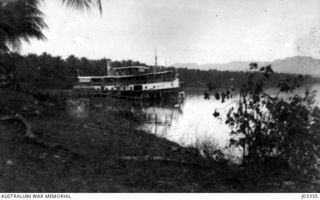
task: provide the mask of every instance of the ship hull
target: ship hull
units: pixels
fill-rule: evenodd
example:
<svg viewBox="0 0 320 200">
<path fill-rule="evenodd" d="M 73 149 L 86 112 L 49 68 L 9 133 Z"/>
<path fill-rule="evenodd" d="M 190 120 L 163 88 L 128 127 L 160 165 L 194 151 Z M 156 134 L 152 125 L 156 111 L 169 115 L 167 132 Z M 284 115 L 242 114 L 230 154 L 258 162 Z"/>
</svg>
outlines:
<svg viewBox="0 0 320 200">
<path fill-rule="evenodd" d="M 173 88 L 169 89 L 154 90 L 140 91 L 122 91 L 106 92 L 112 95 L 113 97 L 117 98 L 128 99 L 153 100 L 172 99 L 184 99 L 185 97 L 184 91 L 181 90 L 181 88 Z"/>
</svg>

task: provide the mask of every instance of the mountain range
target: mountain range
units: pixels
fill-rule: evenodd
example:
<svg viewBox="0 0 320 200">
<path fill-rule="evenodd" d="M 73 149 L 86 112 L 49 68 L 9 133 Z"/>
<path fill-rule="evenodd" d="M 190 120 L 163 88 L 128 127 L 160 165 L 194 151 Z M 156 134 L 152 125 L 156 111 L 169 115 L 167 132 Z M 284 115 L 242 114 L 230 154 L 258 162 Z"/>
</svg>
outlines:
<svg viewBox="0 0 320 200">
<path fill-rule="evenodd" d="M 306 56 L 295 56 L 293 57 L 289 57 L 282 59 L 278 59 L 270 62 L 262 61 L 264 62 L 258 61 L 236 61 L 220 64 L 208 64 L 186 63 L 177 63 L 172 65 L 179 68 L 199 69 L 203 70 L 207 70 L 212 69 L 224 71 L 228 70 L 229 71 L 247 71 L 249 68 L 249 64 L 254 62 L 261 66 L 272 64 L 272 69 L 276 72 L 282 73 L 301 74 L 308 74 L 315 77 L 320 77 L 320 59 L 316 59 L 312 57 Z"/>
</svg>

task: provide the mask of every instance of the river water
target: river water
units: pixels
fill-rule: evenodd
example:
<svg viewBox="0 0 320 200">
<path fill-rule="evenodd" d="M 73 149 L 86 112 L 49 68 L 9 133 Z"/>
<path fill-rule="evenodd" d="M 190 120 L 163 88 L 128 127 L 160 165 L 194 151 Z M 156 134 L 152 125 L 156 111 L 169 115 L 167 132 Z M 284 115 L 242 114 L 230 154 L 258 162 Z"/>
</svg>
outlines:
<svg viewBox="0 0 320 200">
<path fill-rule="evenodd" d="M 227 148 L 230 137 L 230 128 L 225 123 L 225 117 L 230 107 L 236 105 L 235 102 L 238 98 L 237 96 L 227 100 L 223 103 L 215 99 L 212 93 L 209 100 L 205 100 L 202 91 L 186 91 L 186 99 L 182 102 L 177 102 L 173 104 L 160 104 L 144 108 L 142 112 L 146 114 L 147 121 L 141 128 L 145 130 L 178 143 L 184 146 L 193 146 L 199 148 L 204 148 L 204 145 L 210 146 L 214 149 L 224 149 L 224 153 L 239 157 L 239 151 L 234 149 Z M 295 94 L 304 95 L 307 88 L 311 90 L 320 91 L 320 84 L 313 84 L 315 85 L 310 85 L 300 88 L 293 93 Z M 270 94 L 275 94 L 279 91 L 275 89 L 269 89 L 266 91 Z M 213 117 L 213 114 L 216 109 L 220 113 L 220 117 L 218 118 Z M 320 105 L 320 95 L 316 96 L 317 105 Z M 285 94 L 285 96 L 294 95 L 292 94 Z"/>
</svg>

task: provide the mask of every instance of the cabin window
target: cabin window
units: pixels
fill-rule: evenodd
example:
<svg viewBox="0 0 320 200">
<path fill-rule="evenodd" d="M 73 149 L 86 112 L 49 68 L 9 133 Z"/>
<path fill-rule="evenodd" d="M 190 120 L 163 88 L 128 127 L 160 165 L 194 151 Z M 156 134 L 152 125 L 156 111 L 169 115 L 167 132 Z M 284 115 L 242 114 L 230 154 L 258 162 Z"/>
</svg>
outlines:
<svg viewBox="0 0 320 200">
<path fill-rule="evenodd" d="M 143 89 L 142 86 L 143 85 L 135 85 L 134 88 L 135 91 L 141 91 Z"/>
<path fill-rule="evenodd" d="M 147 86 L 145 86 L 145 89 L 147 89 Z"/>
</svg>

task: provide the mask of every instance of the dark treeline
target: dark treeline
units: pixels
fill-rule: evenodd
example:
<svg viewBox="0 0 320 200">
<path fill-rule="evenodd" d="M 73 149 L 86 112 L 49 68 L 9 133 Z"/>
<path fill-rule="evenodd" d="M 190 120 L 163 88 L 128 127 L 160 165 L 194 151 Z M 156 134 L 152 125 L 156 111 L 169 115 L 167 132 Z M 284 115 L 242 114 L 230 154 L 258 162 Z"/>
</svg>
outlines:
<svg viewBox="0 0 320 200">
<path fill-rule="evenodd" d="M 255 72 L 235 71 L 227 71 L 211 70 L 213 69 L 207 70 L 191 69 L 183 68 L 178 69 L 180 79 L 183 83 L 184 87 L 197 88 L 228 88 L 232 87 L 237 88 L 241 87 L 248 79 L 248 74 Z M 281 73 L 274 73 L 270 80 L 267 81 L 265 85 L 267 87 L 276 87 L 279 82 L 293 76 L 293 75 Z M 309 75 L 303 75 L 304 83 L 316 82 L 317 80 L 313 78 Z M 263 75 L 261 73 L 257 73 L 258 77 Z M 248 68 L 249 70 L 249 65 Z"/>
<path fill-rule="evenodd" d="M 107 75 L 107 59 L 104 58 L 96 60 L 88 59 L 83 57 L 79 58 L 72 55 L 64 59 L 59 56 L 55 56 L 45 53 L 41 55 L 29 54 L 24 56 L 16 53 L 0 54 L 0 69 L 7 71 L 5 72 L 15 71 L 18 79 L 22 85 L 33 88 L 46 89 L 70 89 L 76 84 L 78 72 L 82 76 L 89 75 Z M 212 88 L 217 88 L 238 87 L 247 80 L 247 72 L 224 71 L 212 70 L 202 70 L 196 69 L 178 68 L 177 70 L 179 74 L 180 81 L 183 82 L 184 87 L 199 88 L 207 88 L 208 86 Z M 112 61 L 111 65 L 114 67 L 120 67 L 138 65 L 148 66 L 146 64 L 138 61 L 126 60 L 120 61 Z M 275 73 L 271 80 L 265 86 L 274 87 L 281 80 L 289 76 L 288 74 Z M 317 81 L 311 78 L 311 76 L 305 75 L 304 77 L 307 82 Z"/>
<path fill-rule="evenodd" d="M 77 83 L 77 75 L 79 74 L 83 76 L 90 75 L 107 75 L 107 59 L 92 60 L 83 57 L 79 58 L 71 55 L 65 59 L 59 56 L 55 56 L 45 53 L 39 55 L 33 54 L 29 54 L 25 56 L 15 53 L 8 54 L 0 54 L 0 69 L 4 70 L 7 72 L 15 72 L 21 84 L 32 88 L 47 89 L 70 89 Z M 124 60 L 120 61 L 112 61 L 111 65 L 114 67 L 120 67 L 136 65 L 142 65 L 146 66 L 146 64 L 130 60 Z"/>
</svg>

